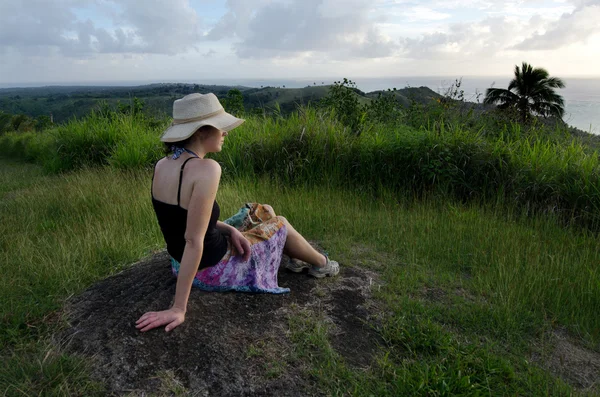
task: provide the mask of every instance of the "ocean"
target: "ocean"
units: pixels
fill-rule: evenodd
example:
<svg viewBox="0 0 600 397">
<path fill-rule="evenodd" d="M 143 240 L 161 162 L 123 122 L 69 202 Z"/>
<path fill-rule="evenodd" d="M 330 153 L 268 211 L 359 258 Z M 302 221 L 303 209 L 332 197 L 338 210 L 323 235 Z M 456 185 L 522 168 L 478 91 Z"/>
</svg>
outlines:
<svg viewBox="0 0 600 397">
<path fill-rule="evenodd" d="M 556 91 L 565 99 L 565 122 L 582 130 L 600 135 L 600 78 L 562 78 L 567 87 Z M 199 78 L 183 80 L 179 79 L 146 81 L 83 82 L 39 83 L 17 84 L 21 87 L 30 86 L 61 85 L 130 86 L 163 82 L 180 83 L 235 85 L 250 87 L 273 86 L 292 88 L 300 88 L 309 85 L 333 84 L 333 78 L 294 79 L 231 79 Z M 426 86 L 439 93 L 443 94 L 459 77 L 424 76 L 423 77 L 351 78 L 360 90 L 367 92 L 392 88 L 397 88 Z M 480 93 L 479 101 L 483 100 L 486 89 L 490 87 L 507 88 L 511 77 L 467 77 L 462 77 L 461 89 L 464 90 L 466 100 L 476 102 Z M 0 88 L 14 87 L 18 85 L 0 84 Z"/>
<path fill-rule="evenodd" d="M 600 78 L 564 78 L 565 88 L 556 91 L 565 99 L 565 110 L 564 121 L 571 125 L 587 132 L 600 134 Z M 420 78 L 388 79 L 366 79 L 362 83 L 357 80 L 357 87 L 362 90 L 371 91 L 389 88 L 390 83 L 392 87 L 400 88 L 408 85 L 413 86 L 426 86 L 439 93 L 444 93 L 456 79 L 454 78 L 424 77 Z M 483 101 L 486 89 L 491 87 L 502 88 L 507 88 L 510 78 L 463 77 L 460 88 L 464 90 L 466 100 L 477 102 L 477 93 L 481 94 L 479 100 Z"/>
</svg>

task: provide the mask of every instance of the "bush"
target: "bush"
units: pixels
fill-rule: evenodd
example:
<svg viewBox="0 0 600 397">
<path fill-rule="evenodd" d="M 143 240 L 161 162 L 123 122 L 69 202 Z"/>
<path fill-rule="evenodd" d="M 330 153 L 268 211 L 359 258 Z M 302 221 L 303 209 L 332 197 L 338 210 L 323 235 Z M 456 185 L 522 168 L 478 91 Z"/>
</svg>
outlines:
<svg viewBox="0 0 600 397">
<path fill-rule="evenodd" d="M 465 201 L 474 199 L 505 203 L 506 206 L 520 208 L 529 213 L 546 212 L 556 213 L 568 220 L 600 230 L 600 169 L 597 153 L 574 140 L 570 140 L 559 130 L 548 136 L 546 127 L 529 126 L 524 131 L 519 124 L 504 125 L 504 129 L 494 134 L 484 133 L 469 124 L 469 118 L 477 121 L 474 125 L 480 126 L 487 119 L 475 120 L 473 115 L 452 116 L 448 108 L 439 103 L 433 106 L 415 105 L 403 115 L 405 122 L 388 123 L 373 122 L 359 134 L 349 135 L 340 112 L 313 108 L 301 108 L 286 118 L 247 115 L 247 121 L 228 136 L 223 152 L 214 155 L 224 169 L 224 177 L 267 175 L 288 184 L 331 184 L 378 194 L 382 187 L 401 193 L 410 192 L 418 195 L 430 192 L 451 195 Z M 42 133 L 8 133 L 0 138 L 0 152 L 43 164 L 47 170 L 54 172 L 70 170 L 86 166 L 108 165 L 119 168 L 147 167 L 163 155 L 158 137 L 169 122 L 153 123 L 139 114 L 93 113 L 83 120 L 73 121 Z M 427 121 L 428 125 L 410 126 L 417 120 Z"/>
</svg>

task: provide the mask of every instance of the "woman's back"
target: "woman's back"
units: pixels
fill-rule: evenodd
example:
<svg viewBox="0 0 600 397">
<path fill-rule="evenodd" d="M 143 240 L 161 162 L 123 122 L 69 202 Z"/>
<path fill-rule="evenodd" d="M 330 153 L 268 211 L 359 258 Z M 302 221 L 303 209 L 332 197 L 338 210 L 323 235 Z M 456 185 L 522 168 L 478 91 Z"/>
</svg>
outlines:
<svg viewBox="0 0 600 397">
<path fill-rule="evenodd" d="M 188 208 L 192 190 L 193 183 L 193 179 L 190 174 L 193 173 L 193 167 L 189 167 L 187 163 L 181 175 L 181 169 L 185 162 L 190 158 L 189 162 L 198 161 L 201 159 L 194 159 L 194 156 L 187 153 L 175 159 L 166 157 L 158 161 L 155 166 L 152 187 L 152 197 L 158 201 L 169 204 L 178 205 L 184 209 Z M 181 194 L 179 204 L 177 199 L 180 180 L 180 176 L 182 176 L 181 181 Z"/>
<path fill-rule="evenodd" d="M 190 155 L 173 159 L 165 158 L 160 160 L 155 167 L 152 186 L 152 203 L 170 255 L 177 260 L 181 262 L 186 243 L 185 236 L 190 200 L 194 186 L 194 173 L 202 160 Z M 199 268 L 214 266 L 225 254 L 227 250 L 227 241 L 215 226 L 220 215 L 220 209 L 216 201 L 214 201 L 209 223 L 204 238 L 204 248 Z M 202 185 L 196 185 L 195 189 L 201 189 Z M 191 162 L 196 162 L 193 166 L 189 166 Z"/>
</svg>

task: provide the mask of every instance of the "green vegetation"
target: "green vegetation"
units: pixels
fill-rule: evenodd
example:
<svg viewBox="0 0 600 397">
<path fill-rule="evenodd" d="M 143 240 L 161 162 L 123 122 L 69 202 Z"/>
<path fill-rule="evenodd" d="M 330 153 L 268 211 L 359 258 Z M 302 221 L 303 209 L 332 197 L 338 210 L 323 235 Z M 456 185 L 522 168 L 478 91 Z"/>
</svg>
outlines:
<svg viewBox="0 0 600 397">
<path fill-rule="evenodd" d="M 111 109 L 116 110 L 124 106 L 131 106 L 135 97 L 144 102 L 146 114 L 160 117 L 171 114 L 173 100 L 193 92 L 214 92 L 220 97 L 225 96 L 232 87 L 209 85 L 185 84 L 152 84 L 147 86 L 129 87 L 52 87 L 16 88 L 0 89 L 0 111 L 14 115 L 25 115 L 31 118 L 36 118 L 43 115 L 48 117 L 52 115 L 54 123 L 60 124 L 73 118 L 81 118 L 86 116 L 102 102 L 107 104 Z"/>
<path fill-rule="evenodd" d="M 580 224 L 597 231 L 600 226 L 600 178 L 597 151 L 573 137 L 560 124 L 552 128 L 534 123 L 526 126 L 505 120 L 496 114 L 478 116 L 472 109 L 463 112 L 462 102 L 436 102 L 428 106 L 415 103 L 408 109 L 389 107 L 385 96 L 366 107 L 301 108 L 287 117 L 246 115 L 247 122 L 228 137 L 225 150 L 216 157 L 229 177 L 269 175 L 289 184 L 333 184 L 340 187 L 358 189 L 376 194 L 383 188 L 413 194 L 436 192 L 449 195 L 461 200 L 494 203 L 529 213 L 551 213 L 559 215 L 564 222 Z M 139 113 L 123 113 L 107 110 L 78 121 L 74 120 L 42 133 L 7 133 L 0 137 L 0 153 L 37 162 L 50 172 L 68 171 L 84 166 L 109 165 L 124 169 L 148 167 L 163 154 L 158 138 L 169 120 L 155 121 Z M 361 119 L 359 136 L 352 129 L 356 108 Z M 393 123 L 382 123 L 377 112 L 388 115 Z"/>
<path fill-rule="evenodd" d="M 329 94 L 330 86 L 309 86 L 304 88 L 266 87 L 257 88 L 188 84 L 152 84 L 152 85 L 133 87 L 45 87 L 0 89 L 0 134 L 10 131 L 22 131 L 43 130 L 55 124 L 62 124 L 74 118 L 79 119 L 86 117 L 95 109 L 117 111 L 123 113 L 130 111 L 142 112 L 148 117 L 158 119 L 166 118 L 172 111 L 172 104 L 175 99 L 194 92 L 206 93 L 211 92 L 216 94 L 227 109 L 234 114 L 251 113 L 288 115 L 299 107 L 318 103 Z M 426 87 L 397 90 L 394 95 L 400 105 L 408 106 L 411 100 L 423 103 L 440 96 Z M 360 102 L 367 103 L 376 98 L 382 92 L 365 93 L 355 90 Z"/>
<path fill-rule="evenodd" d="M 546 117 L 550 116 L 562 119 L 564 112 L 564 99 L 553 90 L 557 88 L 564 88 L 565 84 L 561 79 L 554 77 L 549 77 L 549 73 L 544 68 L 534 68 L 523 61 L 521 70 L 518 65 L 515 66 L 514 77 L 509 84 L 508 89 L 494 88 L 489 88 L 486 93 L 484 103 L 489 104 L 498 104 L 500 109 L 514 111 L 519 117 L 522 122 L 527 122 L 535 115 Z"/>
<path fill-rule="evenodd" d="M 554 326 L 565 326 L 592 346 L 598 346 L 600 324 L 597 315 L 600 275 L 596 266 L 599 253 L 596 236 L 577 229 L 558 227 L 554 219 L 508 216 L 497 208 L 463 204 L 441 197 L 399 199 L 387 190 L 375 201 L 370 194 L 323 186 L 280 187 L 267 178 L 241 177 L 223 182 L 218 197 L 224 215 L 235 212 L 240 203 L 250 199 L 272 204 L 310 238 L 317 240 L 346 266 L 368 266 L 381 273 L 385 283 L 376 294 L 388 309 L 380 333 L 385 342 L 377 360 L 368 371 L 352 369 L 331 348 L 325 319 L 299 316 L 289 318 L 294 354 L 311 363 L 312 373 L 330 393 L 362 395 L 447 394 L 568 395 L 572 390 L 527 359 L 534 353 L 545 354 L 545 336 Z M 39 169 L 3 160 L 1 170 L 2 181 L 22 178 L 30 182 L 15 185 L 0 196 L 2 257 L 1 303 L 2 351 L 0 359 L 0 390 L 8 395 L 62 395 L 75 391 L 79 394 L 91 394 L 101 386 L 87 381 L 85 363 L 51 349 L 47 336 L 63 324 L 56 314 L 64 299 L 162 247 L 163 242 L 148 199 L 150 171 L 121 171 L 110 168 L 87 169 L 64 175 L 41 177 Z M 436 287 L 448 296 L 448 302 L 423 300 L 425 290 Z"/>
<path fill-rule="evenodd" d="M 563 124 L 517 123 L 494 111 L 484 112 L 462 101 L 458 90 L 449 98 L 433 97 L 426 104 L 412 99 L 407 107 L 398 106 L 399 92 L 389 91 L 364 101 L 348 80 L 334 85 L 320 105 L 304 106 L 284 118 L 283 112 L 248 114 L 235 90 L 224 102 L 248 120 L 228 136 L 223 151 L 214 157 L 222 164 L 224 178 L 218 196 L 223 216 L 234 213 L 243 201 L 269 202 L 310 239 L 319 241 L 342 265 L 369 267 L 381 274 L 384 284 L 375 294 L 384 309 L 377 329 L 384 346 L 368 370 L 353 369 L 332 348 L 326 320 L 318 316 L 291 316 L 289 322 L 294 355 L 310 363 L 311 373 L 330 394 L 379 395 L 571 395 L 574 390 L 547 372 L 543 363 L 551 348 L 549 335 L 559 327 L 583 344 L 597 352 L 600 341 L 600 279 L 597 237 L 600 226 L 600 167 L 596 148 L 573 136 Z M 148 117 L 134 100 L 128 108 L 102 107 L 87 117 L 54 126 L 42 132 L 9 132 L 0 137 L 0 194 L 0 268 L 4 276 L 0 281 L 0 392 L 9 395 L 101 394 L 101 386 L 89 381 L 85 362 L 53 350 L 49 335 L 65 324 L 58 314 L 65 299 L 161 248 L 164 244 L 149 201 L 150 167 L 163 153 L 158 137 L 170 120 Z M 427 291 L 434 289 L 445 299 L 427 300 Z M 276 377 L 285 363 L 278 363 L 269 374 Z"/>
</svg>

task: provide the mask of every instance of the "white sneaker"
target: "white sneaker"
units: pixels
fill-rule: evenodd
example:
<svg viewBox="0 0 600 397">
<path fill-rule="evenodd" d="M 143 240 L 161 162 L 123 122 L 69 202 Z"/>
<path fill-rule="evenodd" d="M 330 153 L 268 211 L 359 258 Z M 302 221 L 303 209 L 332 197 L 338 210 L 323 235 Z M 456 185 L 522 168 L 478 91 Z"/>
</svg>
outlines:
<svg viewBox="0 0 600 397">
<path fill-rule="evenodd" d="M 303 272 L 306 269 L 310 269 L 311 265 L 309 263 L 293 258 L 287 263 L 286 264 L 285 268 L 290 271 L 297 273 Z"/>
<path fill-rule="evenodd" d="M 336 276 L 339 272 L 339 262 L 330 260 L 326 255 L 327 262 L 324 267 L 317 267 L 313 265 L 309 270 L 308 274 L 314 277 L 318 278 L 322 278 L 327 276 L 331 277 Z"/>
</svg>

